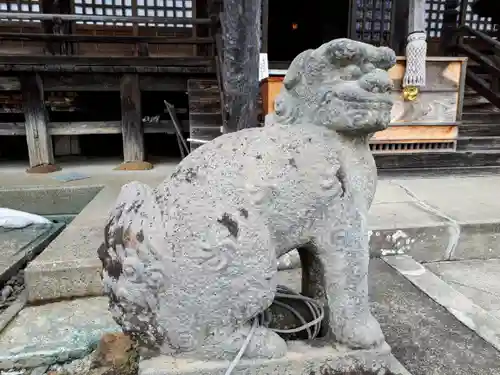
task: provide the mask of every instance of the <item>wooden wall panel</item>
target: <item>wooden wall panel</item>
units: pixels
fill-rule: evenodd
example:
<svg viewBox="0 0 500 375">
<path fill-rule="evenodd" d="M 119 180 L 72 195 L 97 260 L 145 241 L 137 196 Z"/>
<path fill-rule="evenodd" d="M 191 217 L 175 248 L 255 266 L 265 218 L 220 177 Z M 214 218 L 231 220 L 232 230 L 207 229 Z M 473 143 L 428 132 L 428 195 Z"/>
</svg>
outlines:
<svg viewBox="0 0 500 375">
<path fill-rule="evenodd" d="M 436 124 L 445 123 L 450 124 L 457 122 L 457 109 L 459 98 L 458 92 L 423 92 L 415 101 L 405 101 L 401 92 L 393 92 L 394 102 L 391 114 L 391 124 Z"/>
</svg>

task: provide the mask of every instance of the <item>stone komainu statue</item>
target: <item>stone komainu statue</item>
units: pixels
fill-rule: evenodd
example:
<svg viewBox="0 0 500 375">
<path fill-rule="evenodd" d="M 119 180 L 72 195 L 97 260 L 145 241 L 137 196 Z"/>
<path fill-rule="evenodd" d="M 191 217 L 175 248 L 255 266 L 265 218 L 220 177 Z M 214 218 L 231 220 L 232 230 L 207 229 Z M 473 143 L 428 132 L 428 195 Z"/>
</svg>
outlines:
<svg viewBox="0 0 500 375">
<path fill-rule="evenodd" d="M 324 302 L 326 310 L 323 329 L 328 339 L 346 344 L 353 348 L 370 348 L 385 342 L 381 329 L 369 310 L 367 277 L 369 260 L 367 216 L 376 188 L 376 167 L 367 142 L 373 133 L 386 128 L 390 120 L 392 83 L 386 71 L 395 63 L 394 51 L 346 39 L 338 39 L 302 53 L 292 63 L 284 81 L 284 88 L 276 100 L 275 113 L 268 118 L 266 126 L 223 135 L 193 152 L 180 163 L 174 173 L 154 190 L 136 181 L 123 187 L 105 229 L 105 240 L 98 253 L 102 261 L 105 292 L 110 298 L 110 311 L 123 329 L 136 337 L 143 347 L 165 354 L 195 353 L 212 358 L 233 358 L 250 332 L 251 319 L 269 307 L 273 301 L 277 285 L 277 258 L 295 248 L 299 249 L 303 272 L 303 294 Z M 287 342 L 267 328 L 258 326 L 245 353 L 247 357 L 278 357 L 286 354 Z"/>
</svg>

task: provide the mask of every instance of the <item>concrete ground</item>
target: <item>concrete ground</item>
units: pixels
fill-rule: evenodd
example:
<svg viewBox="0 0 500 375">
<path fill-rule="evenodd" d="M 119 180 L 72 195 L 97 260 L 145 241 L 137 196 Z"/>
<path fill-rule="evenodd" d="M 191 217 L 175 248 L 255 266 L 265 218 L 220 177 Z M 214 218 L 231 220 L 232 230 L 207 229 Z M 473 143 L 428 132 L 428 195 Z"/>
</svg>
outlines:
<svg viewBox="0 0 500 375">
<path fill-rule="evenodd" d="M 372 255 L 382 258 L 371 261 L 371 293 L 374 309 L 396 357 L 412 374 L 500 374 L 500 240 L 500 200 L 496 199 L 500 176 L 381 179 L 369 218 Z M 46 175 L 27 175 L 21 166 L 0 167 L 0 205 L 43 214 L 80 213 L 73 221 L 25 270 L 29 301 L 38 303 L 67 298 L 99 296 L 102 292 L 96 250 L 102 240 L 102 230 L 107 214 L 123 184 L 136 179 L 154 187 L 173 172 L 175 162 L 156 165 L 153 170 L 137 172 L 112 170 L 119 164 L 117 160 L 84 165 L 62 164 L 62 171 Z M 55 177 L 77 172 L 88 178 L 63 183 Z M 297 286 L 300 277 L 294 272 L 282 274 L 285 282 Z M 13 338 L 9 332 L 0 336 L 0 349 L 5 337 Z M 19 314 L 15 323 L 16 330 L 23 326 Z"/>
</svg>

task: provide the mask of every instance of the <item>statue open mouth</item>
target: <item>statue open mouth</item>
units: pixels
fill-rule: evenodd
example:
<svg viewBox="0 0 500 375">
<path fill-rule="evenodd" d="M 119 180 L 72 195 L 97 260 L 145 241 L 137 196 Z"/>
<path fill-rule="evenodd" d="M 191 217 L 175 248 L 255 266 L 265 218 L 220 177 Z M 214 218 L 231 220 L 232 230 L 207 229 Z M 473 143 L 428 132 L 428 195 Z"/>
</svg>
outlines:
<svg viewBox="0 0 500 375">
<path fill-rule="evenodd" d="M 334 94 L 335 97 L 354 106 L 358 105 L 360 106 L 377 106 L 377 108 L 384 107 L 391 108 L 393 104 L 393 100 L 389 93 L 374 93 L 361 89 L 353 91 L 347 92 L 342 92 L 338 94 Z"/>
</svg>

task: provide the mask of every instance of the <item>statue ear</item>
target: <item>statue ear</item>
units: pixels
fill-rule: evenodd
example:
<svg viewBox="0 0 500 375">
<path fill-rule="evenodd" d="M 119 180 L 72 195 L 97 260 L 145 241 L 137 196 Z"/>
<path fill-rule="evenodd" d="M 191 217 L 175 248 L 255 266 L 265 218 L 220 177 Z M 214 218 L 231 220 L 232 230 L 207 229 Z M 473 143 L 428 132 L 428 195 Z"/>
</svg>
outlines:
<svg viewBox="0 0 500 375">
<path fill-rule="evenodd" d="M 305 64 L 312 52 L 312 50 L 306 50 L 298 55 L 292 62 L 288 69 L 285 77 L 283 81 L 283 84 L 286 90 L 290 90 L 294 88 L 301 80 L 302 76 L 304 72 Z"/>
</svg>

